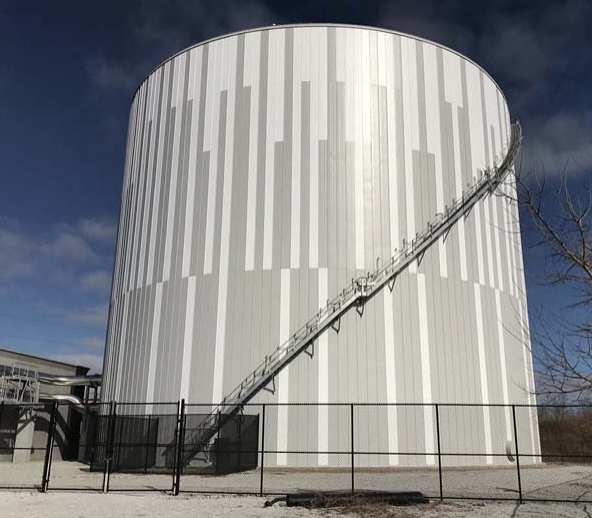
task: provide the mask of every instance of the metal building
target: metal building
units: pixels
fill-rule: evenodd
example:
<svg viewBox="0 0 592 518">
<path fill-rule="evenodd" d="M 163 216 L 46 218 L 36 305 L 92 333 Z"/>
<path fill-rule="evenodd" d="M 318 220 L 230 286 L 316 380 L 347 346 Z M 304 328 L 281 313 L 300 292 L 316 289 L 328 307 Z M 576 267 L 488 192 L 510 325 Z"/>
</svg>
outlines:
<svg viewBox="0 0 592 518">
<path fill-rule="evenodd" d="M 392 31 L 345 25 L 298 25 L 263 28 L 220 37 L 186 49 L 156 68 L 139 87 L 132 102 L 104 371 L 103 400 L 219 402 L 268 355 L 357 277 L 380 266 L 463 194 L 483 170 L 503 161 L 510 138 L 510 117 L 506 98 L 491 77 L 470 59 L 435 43 Z M 316 341 L 314 358 L 302 355 L 278 374 L 275 394 L 260 391 L 254 402 L 534 403 L 531 358 L 527 349 L 526 300 L 517 206 L 502 195 L 516 192 L 510 176 L 496 192 L 475 205 L 450 231 L 396 279 L 392 290 L 385 289 L 365 305 L 362 317 L 352 311 L 340 321 L 339 333 L 329 329 Z M 395 450 L 435 451 L 433 409 L 385 407 L 369 410 L 358 432 Z M 313 450 L 339 450 L 343 422 L 328 406 L 312 410 L 306 429 L 291 431 L 291 413 L 279 407 L 276 423 L 268 438 L 281 451 L 297 441 Z M 512 434 L 509 410 L 485 406 L 473 410 L 470 433 L 457 446 L 464 451 L 499 451 Z M 532 411 L 519 425 L 530 429 L 523 453 L 539 452 L 536 417 Z M 321 454 L 305 462 L 322 465 L 335 462 Z M 361 463 L 399 463 L 392 455 Z M 278 454 L 271 462 L 290 464 L 287 456 Z M 433 456 L 408 462 L 434 463 Z M 455 427 L 452 410 L 446 426 Z"/>
<path fill-rule="evenodd" d="M 89 368 L 66 363 L 6 349 L 0 347 L 0 462 L 25 462 L 31 460 L 38 461 L 44 458 L 51 411 L 51 402 L 55 400 L 64 402 L 85 400 L 85 388 L 79 385 L 55 383 L 60 380 L 83 378 L 88 374 Z M 73 405 L 63 404 L 58 409 L 58 416 L 56 420 L 56 447 L 54 453 L 56 458 L 71 460 L 78 456 L 78 444 L 73 440 L 79 433 L 84 414 Z"/>
</svg>

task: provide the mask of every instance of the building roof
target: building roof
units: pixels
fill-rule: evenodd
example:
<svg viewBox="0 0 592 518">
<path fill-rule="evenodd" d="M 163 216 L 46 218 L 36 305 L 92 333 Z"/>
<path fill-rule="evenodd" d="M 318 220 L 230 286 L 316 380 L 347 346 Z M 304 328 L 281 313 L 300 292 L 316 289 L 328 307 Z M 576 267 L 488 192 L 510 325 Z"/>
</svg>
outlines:
<svg viewBox="0 0 592 518">
<path fill-rule="evenodd" d="M 90 370 L 90 368 L 84 366 L 78 365 L 43 357 L 33 355 L 19 351 L 17 351 L 0 347 L 0 355 L 3 353 L 7 353 L 16 355 L 35 360 L 52 363 L 57 365 L 71 367 L 77 369 L 83 369 Z"/>
</svg>

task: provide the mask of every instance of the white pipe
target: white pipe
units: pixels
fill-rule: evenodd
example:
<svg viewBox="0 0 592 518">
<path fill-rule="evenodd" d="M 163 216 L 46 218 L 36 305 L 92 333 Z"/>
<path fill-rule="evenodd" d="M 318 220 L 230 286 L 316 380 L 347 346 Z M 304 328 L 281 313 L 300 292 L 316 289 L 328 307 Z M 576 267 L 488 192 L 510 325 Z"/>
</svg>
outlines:
<svg viewBox="0 0 592 518">
<path fill-rule="evenodd" d="M 38 379 L 40 383 L 57 386 L 86 386 L 97 387 L 101 385 L 102 381 L 102 375 L 78 376 L 64 376 L 44 374 L 39 374 Z"/>
<path fill-rule="evenodd" d="M 40 400 L 54 400 L 60 402 L 67 402 L 73 405 L 73 407 L 80 411 L 83 411 L 85 407 L 79 398 L 73 395 L 63 394 L 40 394 L 39 397 Z"/>
</svg>

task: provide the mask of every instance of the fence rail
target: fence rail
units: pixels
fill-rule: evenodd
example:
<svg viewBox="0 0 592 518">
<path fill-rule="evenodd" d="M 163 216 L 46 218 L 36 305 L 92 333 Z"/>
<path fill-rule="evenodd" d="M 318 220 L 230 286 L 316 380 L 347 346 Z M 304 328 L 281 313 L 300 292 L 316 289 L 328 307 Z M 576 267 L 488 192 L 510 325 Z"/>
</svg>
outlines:
<svg viewBox="0 0 592 518">
<path fill-rule="evenodd" d="M 184 492 L 255 494 L 262 495 L 306 491 L 340 490 L 354 493 L 365 490 L 418 491 L 433 499 L 486 499 L 526 501 L 537 500 L 592 502 L 592 406 L 574 405 L 531 406 L 527 405 L 417 404 L 331 404 L 245 404 L 242 413 L 227 420 L 219 416 L 215 436 L 204 445 L 195 442 L 204 423 L 210 426 L 211 405 L 178 403 L 127 403 L 113 402 L 87 406 L 82 414 L 69 405 L 56 402 L 49 405 L 0 405 L 0 489 L 36 488 L 43 492 L 56 490 L 119 491 L 160 491 L 177 495 Z M 79 432 L 67 424 L 82 422 Z"/>
</svg>

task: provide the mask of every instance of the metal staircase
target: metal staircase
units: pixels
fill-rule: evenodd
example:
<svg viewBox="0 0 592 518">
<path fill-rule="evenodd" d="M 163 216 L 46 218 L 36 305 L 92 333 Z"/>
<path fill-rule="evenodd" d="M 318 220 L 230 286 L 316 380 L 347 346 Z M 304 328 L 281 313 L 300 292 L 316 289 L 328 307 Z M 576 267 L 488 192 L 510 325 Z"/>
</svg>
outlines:
<svg viewBox="0 0 592 518">
<path fill-rule="evenodd" d="M 25 364 L 13 363 L 12 366 L 8 366 L 0 365 L 0 401 L 8 404 L 37 403 L 39 400 L 39 376 L 37 370 L 33 367 Z"/>
<path fill-rule="evenodd" d="M 396 277 L 414 261 L 421 262 L 427 249 L 441 237 L 446 237 L 451 228 L 463 217 L 467 216 L 476 203 L 490 194 L 503 182 L 510 170 L 520 147 L 522 136 L 520 124 L 517 122 L 511 126 L 511 135 L 507 153 L 502 163 L 482 172 L 470 188 L 462 193 L 461 199 L 457 200 L 453 199 L 451 204 L 410 241 L 403 240 L 403 247 L 392 256 L 387 264 L 352 281 L 337 297 L 332 300 L 270 355 L 229 394 L 213 410 L 186 438 L 182 464 L 186 464 L 201 451 L 205 451 L 220 427 L 234 415 L 261 390 L 274 380 L 281 370 L 289 364 L 303 352 L 310 348 L 319 335 L 339 322 L 340 318 L 354 306 L 362 315 L 364 303 L 388 285 L 392 288 Z"/>
</svg>

